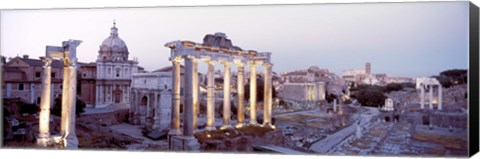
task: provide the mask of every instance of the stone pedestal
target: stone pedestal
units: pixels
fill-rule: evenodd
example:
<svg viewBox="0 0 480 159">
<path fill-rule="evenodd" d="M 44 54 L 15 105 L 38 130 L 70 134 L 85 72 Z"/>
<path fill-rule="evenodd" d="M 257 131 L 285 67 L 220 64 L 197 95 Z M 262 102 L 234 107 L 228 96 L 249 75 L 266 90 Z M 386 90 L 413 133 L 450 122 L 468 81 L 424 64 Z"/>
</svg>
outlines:
<svg viewBox="0 0 480 159">
<path fill-rule="evenodd" d="M 172 136 L 172 138 L 170 140 L 170 150 L 179 151 L 196 151 L 200 149 L 200 146 L 196 138 L 192 136 L 191 136 L 175 135 L 177 136 Z"/>
</svg>

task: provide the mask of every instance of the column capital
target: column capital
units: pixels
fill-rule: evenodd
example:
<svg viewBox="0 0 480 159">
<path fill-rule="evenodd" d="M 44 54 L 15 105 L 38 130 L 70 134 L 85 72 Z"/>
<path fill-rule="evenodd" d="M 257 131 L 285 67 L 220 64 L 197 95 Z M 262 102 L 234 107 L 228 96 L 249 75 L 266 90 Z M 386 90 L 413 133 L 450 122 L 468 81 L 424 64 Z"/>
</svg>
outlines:
<svg viewBox="0 0 480 159">
<path fill-rule="evenodd" d="M 224 65 L 228 65 L 229 67 L 230 63 L 230 62 L 226 60 L 221 60 L 220 63 Z"/>
<path fill-rule="evenodd" d="M 213 64 L 211 65 L 215 64 L 216 60 L 208 59 L 204 61 L 206 62 L 204 63 L 209 64 Z"/>
<path fill-rule="evenodd" d="M 250 61 L 248 62 L 247 62 L 250 67 L 255 66 L 258 64 L 254 61 Z"/>
<path fill-rule="evenodd" d="M 193 62 L 197 62 L 199 59 L 197 57 L 189 55 L 183 55 L 185 56 L 180 56 L 184 59 L 188 59 L 192 61 Z"/>
<path fill-rule="evenodd" d="M 271 63 L 264 63 L 263 65 L 266 67 L 272 67 L 274 65 Z"/>
<path fill-rule="evenodd" d="M 53 63 L 52 58 L 46 57 L 40 57 L 40 58 L 44 64 L 44 67 L 51 67 L 52 61 Z"/>
<path fill-rule="evenodd" d="M 235 61 L 234 64 L 238 66 L 236 67 L 244 67 L 245 65 L 246 64 L 240 61 Z"/>
<path fill-rule="evenodd" d="M 174 56 L 176 57 L 170 57 L 170 59 L 168 59 L 174 63 L 180 63 L 182 61 L 182 57 L 178 56 Z"/>
</svg>

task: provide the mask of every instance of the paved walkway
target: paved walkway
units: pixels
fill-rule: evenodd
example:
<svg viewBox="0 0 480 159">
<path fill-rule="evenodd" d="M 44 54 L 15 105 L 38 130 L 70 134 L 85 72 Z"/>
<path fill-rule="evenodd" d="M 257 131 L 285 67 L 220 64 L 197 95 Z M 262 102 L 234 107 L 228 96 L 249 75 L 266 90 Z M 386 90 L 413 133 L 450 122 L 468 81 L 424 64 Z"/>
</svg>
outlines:
<svg viewBox="0 0 480 159">
<path fill-rule="evenodd" d="M 347 127 L 335 133 L 330 135 L 323 139 L 313 144 L 312 145 L 309 149 L 317 153 L 321 153 L 324 154 L 339 144 L 348 137 L 355 132 L 356 128 L 356 123 L 353 123 Z M 378 109 L 376 108 L 368 108 L 367 107 L 368 111 L 364 112 L 360 115 L 360 125 L 364 125 L 370 121 L 372 117 L 378 115 L 379 113 Z"/>
<path fill-rule="evenodd" d="M 123 109 L 129 109 L 129 105 L 125 104 L 113 104 L 106 107 L 100 108 L 89 107 L 85 108 L 85 112 L 81 114 L 93 114 L 108 113 Z"/>
</svg>

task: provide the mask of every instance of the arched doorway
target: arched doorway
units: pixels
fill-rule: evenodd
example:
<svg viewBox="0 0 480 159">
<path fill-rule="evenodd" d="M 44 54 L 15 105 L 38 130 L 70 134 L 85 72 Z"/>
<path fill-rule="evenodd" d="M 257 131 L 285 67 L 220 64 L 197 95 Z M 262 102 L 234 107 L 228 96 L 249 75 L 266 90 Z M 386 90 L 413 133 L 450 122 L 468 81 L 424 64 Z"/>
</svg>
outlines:
<svg viewBox="0 0 480 159">
<path fill-rule="evenodd" d="M 114 95 L 114 103 L 121 103 L 122 101 L 122 91 L 121 90 L 117 88 L 113 93 Z"/>
</svg>

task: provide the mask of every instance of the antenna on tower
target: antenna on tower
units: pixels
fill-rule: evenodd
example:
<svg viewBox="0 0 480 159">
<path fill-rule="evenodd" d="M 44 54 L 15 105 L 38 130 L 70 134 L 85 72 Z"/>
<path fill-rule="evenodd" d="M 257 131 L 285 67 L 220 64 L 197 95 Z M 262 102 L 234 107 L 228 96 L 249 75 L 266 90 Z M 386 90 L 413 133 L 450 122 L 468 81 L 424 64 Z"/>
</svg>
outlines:
<svg viewBox="0 0 480 159">
<path fill-rule="evenodd" d="M 116 20 L 114 18 L 113 22 L 114 28 L 116 25 Z"/>
</svg>

